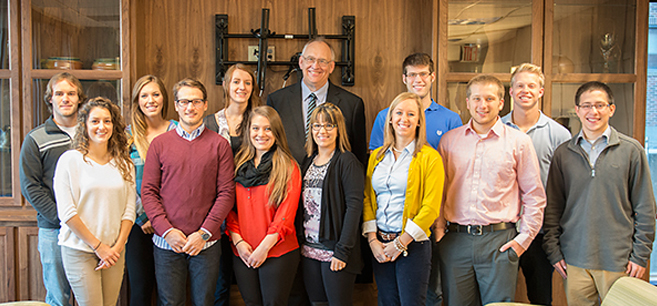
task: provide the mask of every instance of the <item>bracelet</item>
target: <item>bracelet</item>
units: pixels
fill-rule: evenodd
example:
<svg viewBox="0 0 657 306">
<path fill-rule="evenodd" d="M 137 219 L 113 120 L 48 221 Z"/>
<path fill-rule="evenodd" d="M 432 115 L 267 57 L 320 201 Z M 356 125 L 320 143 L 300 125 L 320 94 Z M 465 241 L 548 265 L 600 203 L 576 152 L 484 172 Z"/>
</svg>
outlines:
<svg viewBox="0 0 657 306">
<path fill-rule="evenodd" d="M 92 249 L 95 251 L 99 248 L 102 243 L 103 242 L 99 240 L 99 242 L 97 246 Z"/>
<path fill-rule="evenodd" d="M 374 241 L 378 239 L 374 238 L 371 238 L 373 239 L 368 240 L 368 244 L 370 244 Z"/>
<path fill-rule="evenodd" d="M 393 240 L 395 249 L 401 253 L 402 253 L 404 257 L 406 257 L 408 256 L 407 247 L 403 245 L 400 240 L 400 238 L 399 236 Z"/>
<path fill-rule="evenodd" d="M 245 240 L 241 239 L 234 245 L 236 248 L 238 244 L 242 242 L 245 242 L 243 241 Z"/>
</svg>

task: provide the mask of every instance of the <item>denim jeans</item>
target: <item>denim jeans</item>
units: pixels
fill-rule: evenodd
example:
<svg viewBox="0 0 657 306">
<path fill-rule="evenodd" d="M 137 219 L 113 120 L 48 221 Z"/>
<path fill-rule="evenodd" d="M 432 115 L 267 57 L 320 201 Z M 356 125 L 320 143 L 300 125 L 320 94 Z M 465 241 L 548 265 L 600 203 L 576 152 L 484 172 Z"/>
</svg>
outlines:
<svg viewBox="0 0 657 306">
<path fill-rule="evenodd" d="M 378 290 L 378 305 L 383 306 L 412 305 L 424 305 L 428 288 L 431 263 L 432 250 L 430 241 L 425 241 L 421 242 L 413 242 L 408 245 L 408 257 L 400 255 L 394 262 L 380 263 L 373 259 L 373 268 Z"/>
<path fill-rule="evenodd" d="M 192 304 L 195 306 L 206 306 L 213 305 L 214 299 L 214 293 L 219 271 L 219 258 L 221 254 L 221 244 L 219 241 L 194 257 L 184 253 L 176 253 L 171 250 L 165 250 L 155 246 L 153 248 L 156 280 L 158 289 L 158 298 L 162 306 L 184 306 L 186 299 L 186 282 L 188 274 L 190 279 L 191 297 Z"/>
<path fill-rule="evenodd" d="M 39 228 L 38 237 L 38 249 L 42 266 L 43 278 L 45 288 L 47 292 L 45 302 L 54 306 L 68 306 L 71 296 L 71 289 L 64 270 L 61 254 L 61 249 L 58 242 L 59 229 Z"/>
</svg>

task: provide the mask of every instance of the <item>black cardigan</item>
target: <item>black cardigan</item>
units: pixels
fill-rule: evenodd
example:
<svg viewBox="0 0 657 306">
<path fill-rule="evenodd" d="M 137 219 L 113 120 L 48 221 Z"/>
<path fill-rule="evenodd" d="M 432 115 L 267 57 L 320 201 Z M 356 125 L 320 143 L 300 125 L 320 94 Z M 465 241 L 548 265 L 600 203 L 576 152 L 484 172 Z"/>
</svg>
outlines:
<svg viewBox="0 0 657 306">
<path fill-rule="evenodd" d="M 364 173 L 362 165 L 353 153 L 347 151 L 343 153 L 336 149 L 323 181 L 322 191 L 319 236 L 320 243 L 329 249 L 334 250 L 334 256 L 347 264 L 344 270 L 351 273 L 359 274 L 363 266 L 361 255 L 360 237 L 364 192 Z M 303 197 L 301 197 L 296 219 L 297 234 L 301 245 L 305 241 L 303 225 Z M 306 173 L 317 153 L 304 159 L 302 167 L 302 178 Z"/>
</svg>

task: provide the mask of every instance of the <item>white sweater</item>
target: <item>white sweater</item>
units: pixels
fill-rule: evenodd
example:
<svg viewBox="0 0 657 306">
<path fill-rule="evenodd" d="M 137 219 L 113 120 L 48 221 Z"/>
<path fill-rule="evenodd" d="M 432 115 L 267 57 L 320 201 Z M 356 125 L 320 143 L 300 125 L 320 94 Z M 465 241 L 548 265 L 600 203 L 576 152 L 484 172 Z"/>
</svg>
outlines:
<svg viewBox="0 0 657 306">
<path fill-rule="evenodd" d="M 134 183 L 125 181 L 116 165 L 116 160 L 112 159 L 108 164 L 101 165 L 88 158 L 84 162 L 82 153 L 76 150 L 69 150 L 61 155 L 57 164 L 54 177 L 54 189 L 59 219 L 61 220 L 61 227 L 58 244 L 82 251 L 93 252 L 93 248 L 76 236 L 65 223 L 77 214 L 91 233 L 105 244 L 111 246 L 115 243 L 119 236 L 122 220 L 135 221 L 135 210 L 136 192 Z M 129 167 L 133 178 L 135 177 L 134 167 Z"/>
</svg>

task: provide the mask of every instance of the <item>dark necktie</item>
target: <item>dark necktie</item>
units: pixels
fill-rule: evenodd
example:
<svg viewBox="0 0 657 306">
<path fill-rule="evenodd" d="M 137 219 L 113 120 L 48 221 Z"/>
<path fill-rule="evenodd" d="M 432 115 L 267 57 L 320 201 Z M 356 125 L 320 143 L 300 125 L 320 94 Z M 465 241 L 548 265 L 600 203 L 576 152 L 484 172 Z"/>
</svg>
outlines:
<svg viewBox="0 0 657 306">
<path fill-rule="evenodd" d="M 318 98 L 317 97 L 313 92 L 309 96 L 309 102 L 307 110 L 307 115 L 306 119 L 305 132 L 306 139 L 308 139 L 310 128 L 311 115 L 314 110 L 315 109 Z"/>
</svg>

